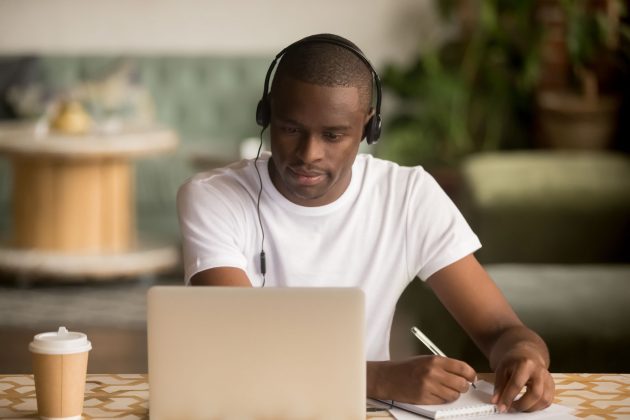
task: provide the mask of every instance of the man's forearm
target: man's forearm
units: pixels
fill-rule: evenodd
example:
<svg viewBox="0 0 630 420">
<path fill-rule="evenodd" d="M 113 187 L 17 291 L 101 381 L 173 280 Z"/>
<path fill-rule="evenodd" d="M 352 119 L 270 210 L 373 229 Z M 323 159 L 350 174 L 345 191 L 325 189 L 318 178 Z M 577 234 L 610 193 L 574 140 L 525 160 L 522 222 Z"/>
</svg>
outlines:
<svg viewBox="0 0 630 420">
<path fill-rule="evenodd" d="M 366 365 L 367 396 L 372 398 L 383 399 L 387 398 L 385 379 L 383 372 L 384 362 L 368 361 Z"/>
<path fill-rule="evenodd" d="M 542 339 L 536 333 L 524 326 L 515 326 L 507 329 L 502 332 L 495 341 L 491 348 L 489 356 L 490 367 L 494 371 L 504 358 L 508 354 L 515 357 L 525 357 L 539 361 L 543 365 L 548 368 L 550 363 L 550 356 L 546 345 Z"/>
</svg>

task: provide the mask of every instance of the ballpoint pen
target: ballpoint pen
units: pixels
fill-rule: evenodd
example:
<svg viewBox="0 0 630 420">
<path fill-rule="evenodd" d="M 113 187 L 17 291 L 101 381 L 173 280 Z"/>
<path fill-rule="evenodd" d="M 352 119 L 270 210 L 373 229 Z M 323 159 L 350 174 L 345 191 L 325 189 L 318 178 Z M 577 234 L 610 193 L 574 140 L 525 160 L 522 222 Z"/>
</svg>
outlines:
<svg viewBox="0 0 630 420">
<path fill-rule="evenodd" d="M 441 356 L 443 357 L 447 357 L 429 338 L 416 327 L 415 326 L 411 328 L 411 332 L 435 355 Z M 474 382 L 470 382 L 471 386 L 476 389 L 476 386 Z"/>
</svg>

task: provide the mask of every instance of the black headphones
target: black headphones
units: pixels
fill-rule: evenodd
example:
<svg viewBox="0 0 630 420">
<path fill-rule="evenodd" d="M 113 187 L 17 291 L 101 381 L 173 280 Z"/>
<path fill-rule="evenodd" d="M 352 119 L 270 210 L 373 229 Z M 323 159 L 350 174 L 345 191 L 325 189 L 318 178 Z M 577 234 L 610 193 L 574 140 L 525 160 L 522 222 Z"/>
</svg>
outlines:
<svg viewBox="0 0 630 420">
<path fill-rule="evenodd" d="M 364 136 L 369 144 L 376 143 L 381 133 L 381 117 L 380 113 L 381 101 L 381 86 L 380 79 L 374 68 L 362 52 L 362 51 L 348 40 L 338 36 L 330 34 L 317 34 L 299 40 L 288 46 L 278 53 L 272 62 L 266 74 L 265 78 L 263 95 L 257 106 L 256 113 L 256 122 L 265 129 L 270 123 L 271 112 L 269 100 L 269 84 L 272 72 L 280 58 L 288 51 L 298 46 L 308 43 L 327 43 L 339 46 L 353 53 L 364 62 L 371 72 L 373 76 L 374 85 L 376 90 L 376 100 L 375 113 L 366 124 L 364 128 Z"/>
</svg>

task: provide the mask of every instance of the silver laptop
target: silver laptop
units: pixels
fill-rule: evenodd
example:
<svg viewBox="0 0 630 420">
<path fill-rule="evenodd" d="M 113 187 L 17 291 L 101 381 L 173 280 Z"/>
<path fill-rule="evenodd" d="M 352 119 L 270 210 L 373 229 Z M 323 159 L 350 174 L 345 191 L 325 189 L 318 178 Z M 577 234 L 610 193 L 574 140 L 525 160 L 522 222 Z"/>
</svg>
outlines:
<svg viewBox="0 0 630 420">
<path fill-rule="evenodd" d="M 150 416 L 152 420 L 171 419 L 327 419 L 365 419 L 366 399 L 364 337 L 364 296 L 362 290 L 346 288 L 275 288 L 263 289 L 216 287 L 156 286 L 148 291 L 148 345 Z"/>
</svg>

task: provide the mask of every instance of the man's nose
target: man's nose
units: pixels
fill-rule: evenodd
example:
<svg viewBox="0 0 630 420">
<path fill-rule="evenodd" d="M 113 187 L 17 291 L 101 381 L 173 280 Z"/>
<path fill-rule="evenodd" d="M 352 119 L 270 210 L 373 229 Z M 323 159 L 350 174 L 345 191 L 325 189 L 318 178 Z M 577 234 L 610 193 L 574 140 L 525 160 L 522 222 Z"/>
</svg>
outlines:
<svg viewBox="0 0 630 420">
<path fill-rule="evenodd" d="M 323 142 L 314 134 L 308 134 L 301 139 L 298 150 L 298 157 L 305 163 L 310 163 L 315 162 L 323 158 L 324 153 Z"/>
</svg>

